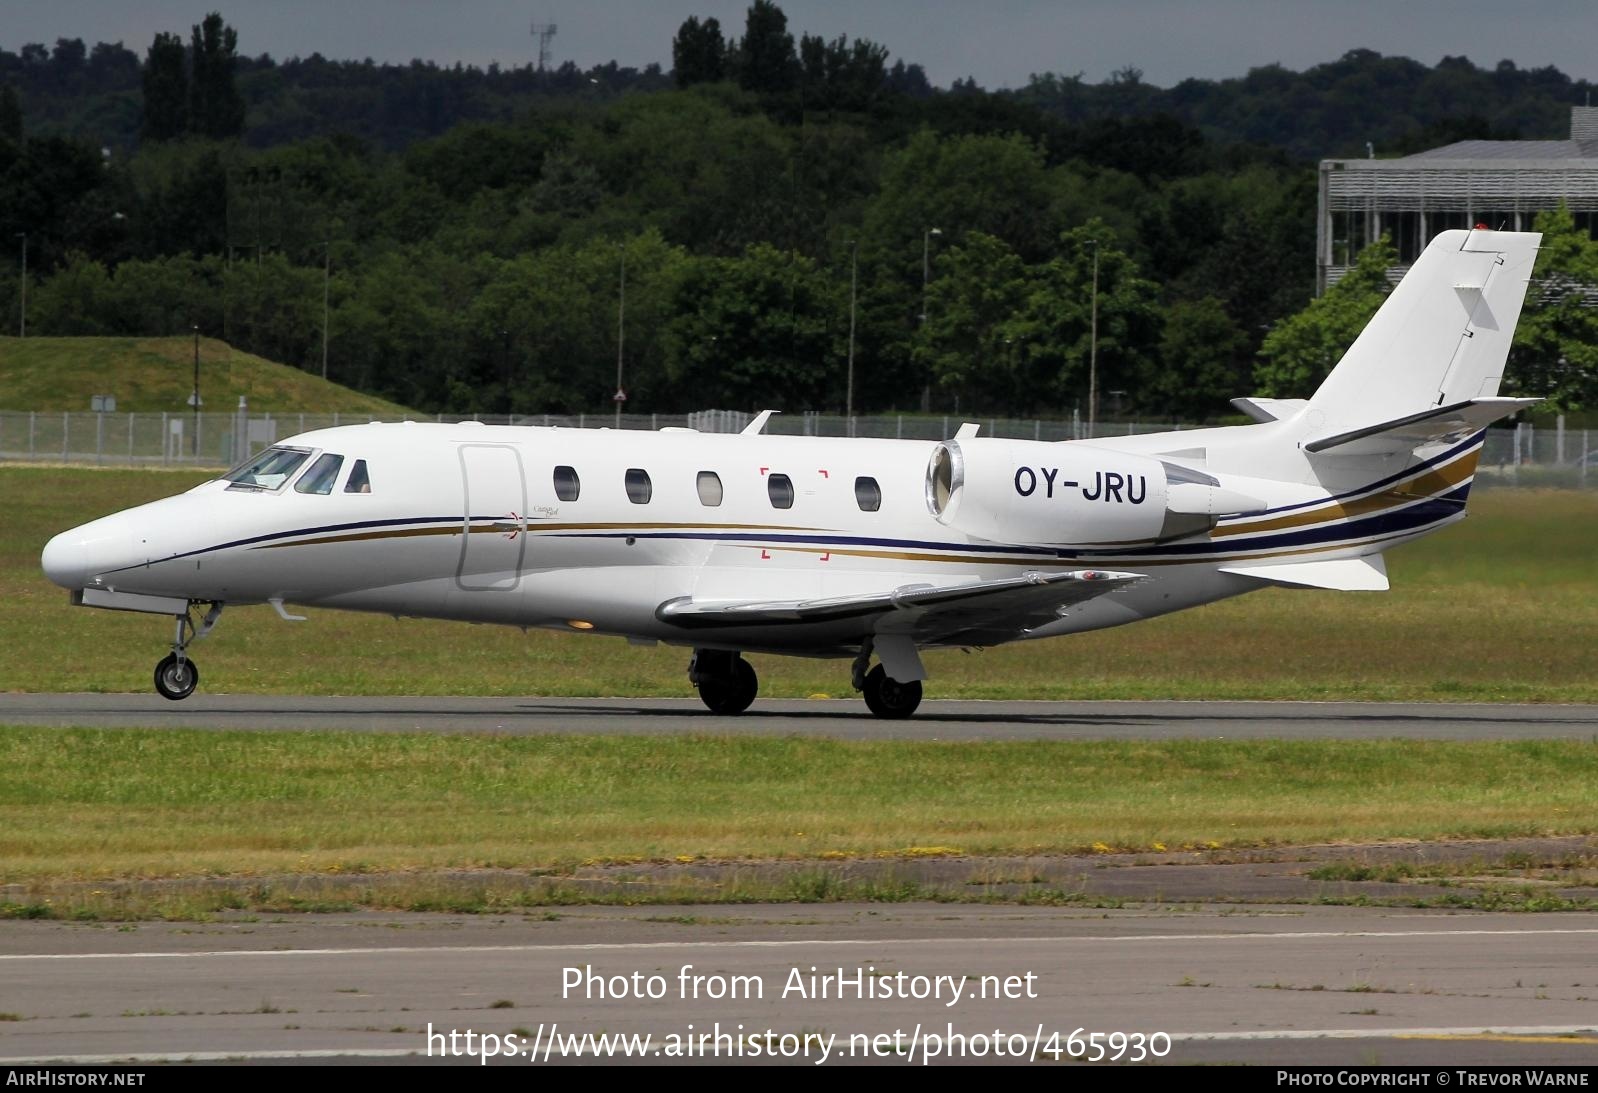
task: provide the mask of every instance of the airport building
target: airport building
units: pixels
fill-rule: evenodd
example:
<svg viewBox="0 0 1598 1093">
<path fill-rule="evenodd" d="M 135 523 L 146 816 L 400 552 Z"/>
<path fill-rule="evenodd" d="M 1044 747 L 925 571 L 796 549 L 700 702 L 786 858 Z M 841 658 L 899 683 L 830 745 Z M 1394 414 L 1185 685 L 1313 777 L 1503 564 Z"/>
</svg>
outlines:
<svg viewBox="0 0 1598 1093">
<path fill-rule="evenodd" d="M 1396 159 L 1323 159 L 1318 170 L 1317 295 L 1347 273 L 1359 251 L 1386 231 L 1400 254 L 1400 265 L 1389 273 L 1396 281 L 1438 231 L 1484 223 L 1494 228 L 1529 229 L 1536 213 L 1565 201 L 1578 223 L 1598 238 L 1598 106 L 1572 107 L 1570 137 L 1565 140 L 1467 140 Z"/>
</svg>

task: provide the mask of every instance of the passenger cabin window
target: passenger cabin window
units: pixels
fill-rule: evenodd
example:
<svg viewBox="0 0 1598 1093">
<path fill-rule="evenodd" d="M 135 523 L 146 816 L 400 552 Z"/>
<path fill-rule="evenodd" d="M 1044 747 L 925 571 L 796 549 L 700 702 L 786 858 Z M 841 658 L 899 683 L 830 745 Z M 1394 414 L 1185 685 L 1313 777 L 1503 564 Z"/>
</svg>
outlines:
<svg viewBox="0 0 1598 1093">
<path fill-rule="evenodd" d="M 652 495 L 652 485 L 650 477 L 644 469 L 632 468 L 626 471 L 625 484 L 629 500 L 636 504 L 648 504 Z"/>
<path fill-rule="evenodd" d="M 304 494 L 327 495 L 331 493 L 344 460 L 343 456 L 324 452 L 296 482 L 294 486 L 295 491 Z"/>
<path fill-rule="evenodd" d="M 371 492 L 371 486 L 367 466 L 367 462 L 363 459 L 356 459 L 343 491 L 347 494 L 367 494 Z"/>
<path fill-rule="evenodd" d="M 311 455 L 307 449 L 280 447 L 270 447 L 228 473 L 223 479 L 229 483 L 228 489 L 271 491 L 279 490 Z"/>
<path fill-rule="evenodd" d="M 866 512 L 877 512 L 880 508 L 882 497 L 880 487 L 874 478 L 865 476 L 856 477 L 854 486 L 856 499 L 859 509 Z"/>
<path fill-rule="evenodd" d="M 781 509 L 788 509 L 792 507 L 794 502 L 794 489 L 790 478 L 783 474 L 773 473 L 768 478 L 768 495 L 774 508 Z"/>
<path fill-rule="evenodd" d="M 702 471 L 697 474 L 697 487 L 698 495 L 702 505 L 709 507 L 717 507 L 722 504 L 723 496 L 723 488 L 720 478 L 715 472 Z"/>
<path fill-rule="evenodd" d="M 580 494 L 580 477 L 573 467 L 563 465 L 554 467 L 553 476 L 554 489 L 558 499 L 567 502 L 572 502 L 577 500 Z"/>
</svg>

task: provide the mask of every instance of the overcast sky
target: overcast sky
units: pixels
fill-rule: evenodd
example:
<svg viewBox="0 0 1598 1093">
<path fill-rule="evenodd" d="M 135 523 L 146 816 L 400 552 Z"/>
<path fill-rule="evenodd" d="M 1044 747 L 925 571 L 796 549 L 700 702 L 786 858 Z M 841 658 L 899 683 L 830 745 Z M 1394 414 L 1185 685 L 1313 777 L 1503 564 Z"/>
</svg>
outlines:
<svg viewBox="0 0 1598 1093">
<path fill-rule="evenodd" d="M 1445 55 L 1464 55 L 1483 67 L 1508 57 L 1522 67 L 1554 65 L 1573 78 L 1598 79 L 1598 3 L 1593 0 L 919 0 L 781 0 L 791 31 L 870 38 L 888 47 L 893 56 L 920 63 L 939 87 L 968 75 L 987 88 L 1020 86 L 1032 72 L 1080 73 L 1093 83 L 1130 64 L 1142 69 L 1148 82 L 1167 87 L 1186 77 L 1214 78 L 1243 75 L 1250 67 L 1277 62 L 1299 70 L 1363 47 L 1432 64 Z M 157 30 L 187 32 L 212 9 L 239 30 L 240 52 L 284 58 L 318 52 L 330 58 L 516 65 L 537 59 L 532 22 L 557 24 L 552 50 L 554 64 L 570 60 L 585 68 L 609 60 L 639 68 L 653 61 L 669 69 L 671 38 L 687 15 L 716 16 L 729 36 L 741 34 L 746 0 L 117 0 L 0 0 L 0 45 L 15 52 L 23 43 L 78 37 L 89 43 L 119 40 L 142 55 Z"/>
</svg>

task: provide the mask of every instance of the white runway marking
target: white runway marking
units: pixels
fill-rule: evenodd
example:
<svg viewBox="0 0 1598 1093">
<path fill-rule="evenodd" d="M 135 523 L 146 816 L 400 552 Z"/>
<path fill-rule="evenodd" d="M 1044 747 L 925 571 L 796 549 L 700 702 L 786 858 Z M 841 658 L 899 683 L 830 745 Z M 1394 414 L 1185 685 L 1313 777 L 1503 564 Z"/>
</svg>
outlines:
<svg viewBox="0 0 1598 1093">
<path fill-rule="evenodd" d="M 1339 1039 L 1440 1038 L 1498 1036 L 1566 1038 L 1596 1031 L 1593 1026 L 1477 1026 L 1471 1027 L 1339 1029 L 1303 1029 L 1175 1033 L 1168 1034 L 1172 1042 L 1204 1042 Z M 208 1062 L 295 1059 L 429 1057 L 423 1048 L 351 1048 L 345 1049 L 155 1052 L 37 1057 L 0 1057 L 0 1066 L 47 1065 L 100 1065 L 120 1063 L 159 1063 Z M 475 1055 L 455 1056 L 462 1063 L 475 1062 Z M 1550 1045 L 1563 1042 L 1557 1039 L 1550 1039 Z M 629 1057 L 618 1052 L 613 1058 Z"/>
<path fill-rule="evenodd" d="M 44 960 L 199 959 L 203 958 L 374 955 L 441 953 L 512 953 L 667 950 L 672 949 L 728 949 L 813 947 L 817 946 L 960 945 L 1011 943 L 1044 944 L 1180 942 L 1400 938 L 1558 936 L 1598 934 L 1598 927 L 1590 928 L 1422 930 L 1401 931 L 1306 931 L 1282 932 L 1092 935 L 1076 937 L 968 937 L 832 939 L 609 943 L 483 946 L 413 946 L 340 948 L 246 950 L 1 954 L 0 962 Z"/>
</svg>

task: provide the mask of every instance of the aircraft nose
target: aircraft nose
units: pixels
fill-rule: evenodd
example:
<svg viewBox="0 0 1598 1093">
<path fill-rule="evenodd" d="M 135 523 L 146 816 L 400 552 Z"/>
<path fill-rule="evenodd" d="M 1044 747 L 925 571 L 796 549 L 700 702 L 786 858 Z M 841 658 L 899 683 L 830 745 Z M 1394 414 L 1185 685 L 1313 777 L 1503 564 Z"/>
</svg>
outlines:
<svg viewBox="0 0 1598 1093">
<path fill-rule="evenodd" d="M 41 566 L 47 578 L 57 585 L 75 591 L 89 585 L 98 575 L 125 568 L 140 561 L 128 523 L 119 514 L 73 528 L 54 537 L 46 544 L 41 555 Z"/>
<path fill-rule="evenodd" d="M 87 581 L 89 565 L 89 551 L 81 533 L 77 528 L 54 536 L 45 546 L 41 556 L 42 569 L 49 580 L 65 589 L 76 590 L 83 588 Z"/>
</svg>

